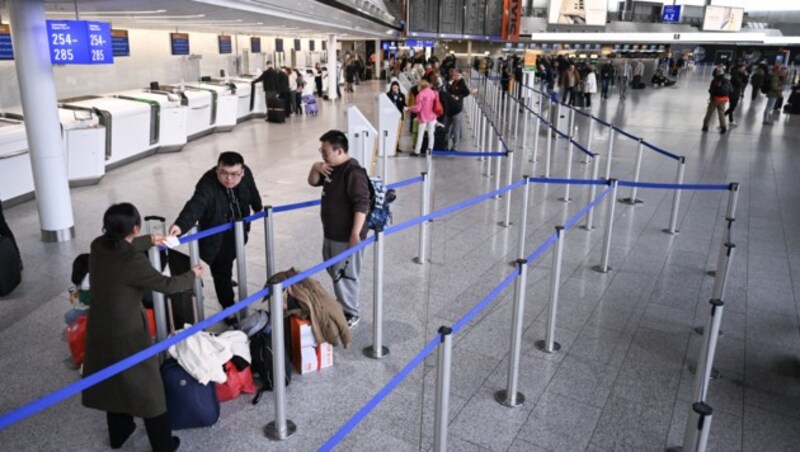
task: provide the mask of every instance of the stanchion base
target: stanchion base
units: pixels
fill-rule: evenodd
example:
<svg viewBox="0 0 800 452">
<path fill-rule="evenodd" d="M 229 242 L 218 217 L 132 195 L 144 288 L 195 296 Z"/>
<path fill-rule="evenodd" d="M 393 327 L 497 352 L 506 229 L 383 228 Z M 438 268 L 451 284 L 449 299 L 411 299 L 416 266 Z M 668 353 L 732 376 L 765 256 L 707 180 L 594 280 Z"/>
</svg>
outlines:
<svg viewBox="0 0 800 452">
<path fill-rule="evenodd" d="M 376 359 L 380 359 L 390 354 L 390 350 L 386 346 L 382 346 L 380 354 L 376 352 L 373 346 L 368 346 L 363 349 L 364 355 L 370 358 Z"/>
<path fill-rule="evenodd" d="M 572 198 L 566 198 L 563 197 L 559 198 L 559 200 L 565 203 L 570 203 L 572 200 Z"/>
<path fill-rule="evenodd" d="M 281 438 L 279 435 L 274 421 L 267 424 L 265 428 L 265 435 L 270 439 L 276 441 L 282 441 L 287 439 L 295 433 L 297 429 L 296 425 L 290 420 L 286 419 L 286 425 L 287 429 L 285 437 Z"/>
<path fill-rule="evenodd" d="M 707 277 L 708 276 L 715 277 L 717 273 L 716 270 L 710 270 L 706 272 Z"/>
<path fill-rule="evenodd" d="M 494 393 L 495 400 L 500 404 L 507 407 L 516 407 L 520 406 L 525 403 L 525 396 L 521 393 L 517 391 L 514 403 L 513 404 L 507 394 L 507 390 L 500 390 Z"/>
<path fill-rule="evenodd" d="M 514 224 L 513 222 L 505 223 L 504 221 L 500 221 L 499 223 L 498 221 L 498 225 L 504 227 L 509 227 L 513 225 Z"/>
<path fill-rule="evenodd" d="M 662 232 L 672 235 L 676 235 L 679 234 L 680 231 L 676 229 L 675 231 L 671 231 L 670 229 L 663 229 Z"/>
<path fill-rule="evenodd" d="M 704 334 L 704 328 L 703 326 L 699 326 L 694 329 L 694 330 L 697 334 L 702 335 Z M 723 330 L 720 329 L 719 332 L 718 336 L 721 337 L 724 335 Z"/>
<path fill-rule="evenodd" d="M 608 273 L 612 271 L 612 267 L 609 266 L 605 271 L 603 269 L 601 265 L 597 265 L 592 267 L 593 270 L 600 273 Z"/>
<path fill-rule="evenodd" d="M 665 449 L 666 452 L 682 452 L 683 450 L 682 446 L 675 446 Z"/>
<path fill-rule="evenodd" d="M 712 368 L 710 378 L 712 379 L 716 379 L 721 377 L 721 374 L 718 369 L 714 368 Z M 688 369 L 691 374 L 696 374 L 697 370 L 695 366 L 690 365 Z"/>
<path fill-rule="evenodd" d="M 540 340 L 535 342 L 535 347 L 540 350 L 546 353 L 553 353 L 560 350 L 561 349 L 561 345 L 557 342 L 553 341 L 553 350 L 551 351 L 547 350 L 546 347 L 546 341 L 544 340 Z"/>
<path fill-rule="evenodd" d="M 419 258 L 421 257 L 415 257 L 411 260 L 415 263 L 420 264 L 424 264 L 428 262 L 427 260 L 423 260 Z"/>
<path fill-rule="evenodd" d="M 586 231 L 590 232 L 596 229 L 596 227 L 592 226 L 593 227 L 588 227 L 588 228 L 584 225 L 579 227 L 581 228 L 580 229 L 586 230 Z"/>
<path fill-rule="evenodd" d="M 634 206 L 645 203 L 641 200 L 628 197 L 629 198 L 621 198 L 617 201 L 623 204 Z"/>
</svg>

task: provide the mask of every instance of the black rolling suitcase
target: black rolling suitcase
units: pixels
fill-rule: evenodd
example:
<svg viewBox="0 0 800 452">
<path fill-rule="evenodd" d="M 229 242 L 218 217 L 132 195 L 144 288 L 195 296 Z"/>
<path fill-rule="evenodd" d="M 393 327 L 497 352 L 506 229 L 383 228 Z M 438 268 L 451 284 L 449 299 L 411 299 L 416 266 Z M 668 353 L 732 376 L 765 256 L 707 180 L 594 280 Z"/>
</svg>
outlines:
<svg viewBox="0 0 800 452">
<path fill-rule="evenodd" d="M 267 121 L 274 123 L 284 123 L 286 119 L 285 106 L 283 100 L 277 97 L 271 98 L 267 101 Z"/>
<path fill-rule="evenodd" d="M 21 280 L 20 256 L 16 246 L 12 238 L 0 235 L 0 296 L 4 296 L 9 294 L 20 284 Z"/>
</svg>

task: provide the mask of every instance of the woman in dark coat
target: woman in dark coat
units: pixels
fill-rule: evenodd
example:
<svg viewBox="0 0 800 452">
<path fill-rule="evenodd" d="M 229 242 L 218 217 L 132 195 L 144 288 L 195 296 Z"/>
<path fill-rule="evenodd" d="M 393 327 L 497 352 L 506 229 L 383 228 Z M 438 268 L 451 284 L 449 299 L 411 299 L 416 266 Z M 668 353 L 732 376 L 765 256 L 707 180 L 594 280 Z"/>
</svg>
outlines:
<svg viewBox="0 0 800 452">
<path fill-rule="evenodd" d="M 195 278 L 202 275 L 202 267 L 196 266 L 186 273 L 172 277 L 164 276 L 153 268 L 144 253 L 150 246 L 163 244 L 163 237 L 152 235 L 137 237 L 140 231 L 141 221 L 138 211 L 131 203 L 114 204 L 105 212 L 103 234 L 92 242 L 89 265 L 92 305 L 87 318 L 84 370 L 84 377 L 93 374 L 152 345 L 141 300 L 144 292 L 153 290 L 166 293 L 174 293 L 190 289 Z M 106 411 L 111 448 L 120 448 L 135 429 L 134 417 L 143 417 L 149 440 L 155 452 L 174 451 L 179 445 L 179 439 L 172 436 L 158 360 L 155 356 L 82 392 L 83 406 Z"/>
</svg>

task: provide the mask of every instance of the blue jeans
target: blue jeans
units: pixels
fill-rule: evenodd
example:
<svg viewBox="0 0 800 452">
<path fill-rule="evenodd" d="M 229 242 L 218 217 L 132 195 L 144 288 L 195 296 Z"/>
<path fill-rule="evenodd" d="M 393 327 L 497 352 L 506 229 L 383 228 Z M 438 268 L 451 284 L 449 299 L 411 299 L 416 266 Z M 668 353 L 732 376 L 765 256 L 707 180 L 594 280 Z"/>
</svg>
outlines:
<svg viewBox="0 0 800 452">
<path fill-rule="evenodd" d="M 767 97 L 767 104 L 763 114 L 763 122 L 771 122 L 771 118 L 772 112 L 777 102 L 778 98 L 776 97 Z"/>
<path fill-rule="evenodd" d="M 608 97 L 608 94 L 611 82 L 611 79 L 602 79 L 601 82 L 601 97 L 606 98 Z"/>
</svg>

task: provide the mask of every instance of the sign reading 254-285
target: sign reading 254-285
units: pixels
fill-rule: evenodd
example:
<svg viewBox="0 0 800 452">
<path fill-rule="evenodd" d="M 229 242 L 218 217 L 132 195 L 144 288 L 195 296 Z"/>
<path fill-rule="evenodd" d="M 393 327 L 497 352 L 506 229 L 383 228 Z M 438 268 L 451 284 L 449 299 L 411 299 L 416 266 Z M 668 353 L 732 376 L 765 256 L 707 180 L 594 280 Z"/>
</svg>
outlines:
<svg viewBox="0 0 800 452">
<path fill-rule="evenodd" d="M 111 47 L 111 39 L 110 24 L 101 22 L 61 20 L 47 20 L 47 26 L 50 48 L 51 63 L 56 64 L 113 64 L 113 53 Z"/>
</svg>

